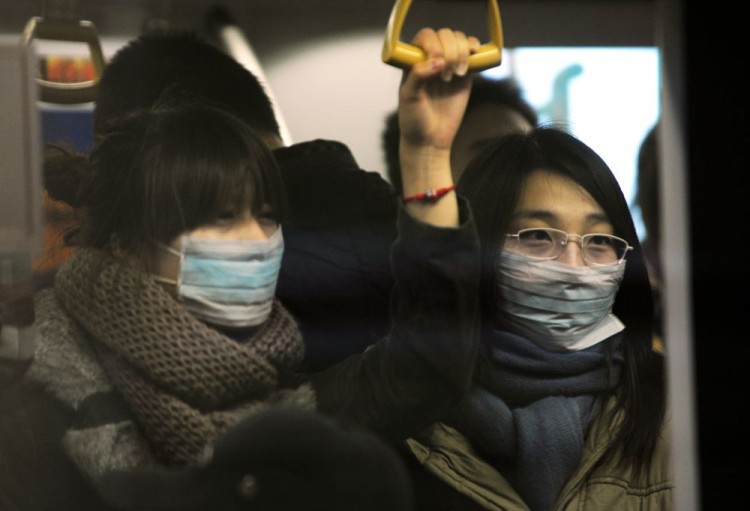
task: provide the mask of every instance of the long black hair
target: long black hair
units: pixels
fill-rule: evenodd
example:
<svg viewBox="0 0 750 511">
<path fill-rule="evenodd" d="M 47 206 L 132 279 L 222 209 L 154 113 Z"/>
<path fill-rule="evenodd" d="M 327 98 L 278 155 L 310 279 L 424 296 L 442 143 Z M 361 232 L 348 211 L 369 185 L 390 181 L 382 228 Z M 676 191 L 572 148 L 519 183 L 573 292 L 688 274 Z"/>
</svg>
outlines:
<svg viewBox="0 0 750 511">
<path fill-rule="evenodd" d="M 614 411 L 623 410 L 624 419 L 605 458 L 609 460 L 621 452 L 623 461 L 632 463 L 637 472 L 646 466 L 652 456 L 665 413 L 664 359 L 652 349 L 652 329 L 653 303 L 645 260 L 627 202 L 613 173 L 603 160 L 586 144 L 562 130 L 551 127 L 539 127 L 526 134 L 508 135 L 498 140 L 474 158 L 458 183 L 458 192 L 469 200 L 476 220 L 482 251 L 482 311 L 484 328 L 493 328 L 495 305 L 500 298 L 495 284 L 497 260 L 527 176 L 533 171 L 542 169 L 556 172 L 573 180 L 589 193 L 606 213 L 616 235 L 628 241 L 635 248 L 627 254 L 625 273 L 612 311 L 625 325 L 623 348 L 625 369 L 617 389 L 618 406 Z"/>
</svg>

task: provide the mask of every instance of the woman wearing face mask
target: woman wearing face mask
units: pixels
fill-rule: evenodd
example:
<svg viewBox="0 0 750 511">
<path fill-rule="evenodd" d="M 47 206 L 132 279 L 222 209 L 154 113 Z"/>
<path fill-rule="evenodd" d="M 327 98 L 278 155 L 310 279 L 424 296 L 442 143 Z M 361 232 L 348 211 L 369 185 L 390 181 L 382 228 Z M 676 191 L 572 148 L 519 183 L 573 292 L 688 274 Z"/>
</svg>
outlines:
<svg viewBox="0 0 750 511">
<path fill-rule="evenodd" d="M 563 510 L 669 509 L 671 502 L 663 359 L 651 346 L 652 301 L 644 258 L 626 202 L 612 172 L 595 152 L 568 133 L 551 128 L 538 128 L 526 135 L 510 135 L 479 154 L 459 181 L 459 193 L 469 199 L 477 223 L 482 249 L 482 340 L 475 384 L 454 410 L 407 442 L 417 476 L 420 509 Z"/>
<path fill-rule="evenodd" d="M 25 379 L 53 395 L 67 418 L 59 422 L 65 455 L 94 485 L 111 469 L 190 466 L 201 462 L 214 441 L 241 419 L 276 404 L 324 412 L 373 429 L 394 443 L 433 421 L 465 392 L 473 374 L 478 344 L 478 243 L 468 206 L 456 198 L 450 171 L 450 146 L 468 98 L 471 79 L 466 73 L 468 56 L 479 47 L 479 40 L 454 31 L 425 29 L 414 40 L 430 57 L 405 72 L 400 91 L 405 201 L 399 212 L 399 238 L 391 250 L 397 286 L 392 303 L 393 333 L 364 352 L 310 377 L 296 374 L 305 347 L 294 320 L 273 295 L 283 249 L 284 190 L 273 155 L 251 129 L 232 114 L 171 90 L 171 97 L 152 109 L 136 112 L 111 124 L 86 159 L 80 158 L 77 166 L 61 166 L 58 178 L 47 183 L 79 209 L 80 228 L 71 239 L 80 247 L 58 272 L 54 288 L 41 292 L 37 299 L 37 337 L 35 358 Z M 19 472 L 0 473 L 2 509 L 47 509 L 26 504 L 40 498 L 63 510 L 69 498 L 79 510 L 96 501 L 75 497 L 75 489 L 50 476 L 42 488 L 30 486 Z M 47 452 L 27 456 L 51 463 Z M 25 433 L 37 430 L 40 424 L 30 424 Z M 58 454 L 47 440 L 42 444 Z"/>
</svg>

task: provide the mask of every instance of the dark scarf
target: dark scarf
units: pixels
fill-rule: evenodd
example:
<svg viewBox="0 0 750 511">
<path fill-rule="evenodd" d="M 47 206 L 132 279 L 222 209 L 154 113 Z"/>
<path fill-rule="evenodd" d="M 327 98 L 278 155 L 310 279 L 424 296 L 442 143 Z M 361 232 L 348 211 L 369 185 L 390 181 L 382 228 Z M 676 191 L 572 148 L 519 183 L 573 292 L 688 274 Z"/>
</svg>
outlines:
<svg viewBox="0 0 750 511">
<path fill-rule="evenodd" d="M 622 360 L 619 334 L 586 350 L 557 353 L 548 351 L 517 335 L 496 330 L 493 337 L 483 344 L 479 362 L 477 383 L 445 422 L 462 432 L 491 463 L 502 472 L 531 508 L 536 511 L 552 509 L 559 493 L 579 462 L 588 428 L 600 410 L 604 394 L 615 387 L 618 381 Z M 607 361 L 607 354 L 611 347 L 613 352 L 611 367 Z"/>
<path fill-rule="evenodd" d="M 304 346 L 294 320 L 278 302 L 274 303 L 271 315 L 258 332 L 250 338 L 237 342 L 202 323 L 185 310 L 133 262 L 117 261 L 97 250 L 87 249 L 78 252 L 66 262 L 56 277 L 55 294 L 69 314 L 81 325 L 95 348 L 110 379 L 129 405 L 158 457 L 163 463 L 179 465 L 199 461 L 206 445 L 230 426 L 266 405 L 279 385 L 279 374 L 295 369 L 303 356 Z"/>
</svg>

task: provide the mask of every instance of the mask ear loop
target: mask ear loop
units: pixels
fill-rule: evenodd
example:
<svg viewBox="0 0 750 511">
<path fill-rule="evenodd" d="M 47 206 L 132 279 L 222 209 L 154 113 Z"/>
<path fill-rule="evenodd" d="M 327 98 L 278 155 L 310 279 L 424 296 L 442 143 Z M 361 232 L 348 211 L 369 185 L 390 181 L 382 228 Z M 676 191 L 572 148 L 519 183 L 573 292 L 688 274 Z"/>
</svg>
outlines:
<svg viewBox="0 0 750 511">
<path fill-rule="evenodd" d="M 178 297 L 181 286 L 182 272 L 184 257 L 184 249 L 187 240 L 187 236 L 183 234 L 180 239 L 180 249 L 179 251 L 170 246 L 160 242 L 156 242 L 157 247 L 165 251 L 171 255 L 178 257 L 179 261 L 179 265 L 177 273 L 177 278 L 174 280 L 163 276 L 151 273 L 151 276 L 155 281 L 175 286 Z"/>
</svg>

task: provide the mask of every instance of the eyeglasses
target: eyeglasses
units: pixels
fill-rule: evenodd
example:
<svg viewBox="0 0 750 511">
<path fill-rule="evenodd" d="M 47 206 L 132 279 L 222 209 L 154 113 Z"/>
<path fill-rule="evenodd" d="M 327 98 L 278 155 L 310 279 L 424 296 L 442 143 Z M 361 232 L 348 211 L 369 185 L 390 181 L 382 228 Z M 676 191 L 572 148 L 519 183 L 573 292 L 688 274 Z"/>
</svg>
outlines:
<svg viewBox="0 0 750 511">
<path fill-rule="evenodd" d="M 583 260 L 587 265 L 610 265 L 622 263 L 628 251 L 634 249 L 625 240 L 612 235 L 595 233 L 583 235 L 569 234 L 561 230 L 550 228 L 531 228 L 519 230 L 517 234 L 506 234 L 507 238 L 516 240 L 515 250 L 524 255 L 534 259 L 543 260 L 551 260 L 559 258 L 569 241 L 575 242 L 580 246 Z"/>
</svg>

